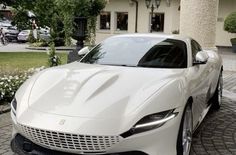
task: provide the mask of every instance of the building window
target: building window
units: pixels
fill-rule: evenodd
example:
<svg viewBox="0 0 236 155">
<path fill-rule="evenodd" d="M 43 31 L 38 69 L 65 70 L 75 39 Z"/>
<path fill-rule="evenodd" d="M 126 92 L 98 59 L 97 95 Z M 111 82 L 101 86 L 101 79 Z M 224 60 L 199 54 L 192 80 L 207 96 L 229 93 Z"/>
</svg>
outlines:
<svg viewBox="0 0 236 155">
<path fill-rule="evenodd" d="M 101 12 L 100 17 L 100 29 L 103 30 L 110 30 L 110 25 L 111 17 L 111 13 L 109 12 Z"/>
<path fill-rule="evenodd" d="M 118 12 L 117 15 L 117 28 L 116 26 L 117 30 L 127 31 L 128 29 L 128 12 Z"/>
<path fill-rule="evenodd" d="M 152 27 L 153 32 L 163 32 L 164 30 L 164 13 L 154 13 L 152 20 L 152 24 L 153 22 Z"/>
</svg>

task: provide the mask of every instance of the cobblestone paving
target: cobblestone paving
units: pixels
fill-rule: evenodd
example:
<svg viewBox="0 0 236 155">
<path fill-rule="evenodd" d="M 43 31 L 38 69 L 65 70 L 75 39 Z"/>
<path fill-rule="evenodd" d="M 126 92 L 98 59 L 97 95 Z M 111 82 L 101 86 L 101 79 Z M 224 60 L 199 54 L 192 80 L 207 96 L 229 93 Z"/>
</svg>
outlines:
<svg viewBox="0 0 236 155">
<path fill-rule="evenodd" d="M 232 93 L 229 95 L 224 95 L 222 107 L 219 111 L 210 111 L 207 116 L 204 120 L 202 124 L 194 134 L 192 150 L 191 151 L 191 155 L 236 155 L 236 96 L 236 73 L 232 72 L 225 72 L 224 75 L 224 91 Z M 10 143 L 11 131 L 12 127 L 10 121 L 9 113 L 0 115 L 0 155 L 14 155 L 10 150 Z"/>
<path fill-rule="evenodd" d="M 210 111 L 202 124 L 195 134 L 193 140 L 192 155 L 209 155 L 207 154 L 216 155 L 236 155 L 236 102 L 226 98 L 223 98 L 223 103 L 224 103 L 219 111 Z"/>
<path fill-rule="evenodd" d="M 207 154 L 214 155 L 236 155 L 236 73 L 234 72 L 228 72 L 224 73 L 224 92 L 230 92 L 230 95 L 224 93 L 223 102 L 221 109 L 218 111 L 210 111 L 199 128 L 194 135 L 192 150 L 192 155 L 209 155 Z"/>
<path fill-rule="evenodd" d="M 6 114 L 1 114 L 0 117 L 0 155 L 13 155 L 13 153 L 11 151 L 10 146 L 10 142 L 12 127 L 10 118 L 10 114 L 8 113 L 4 113 Z"/>
</svg>

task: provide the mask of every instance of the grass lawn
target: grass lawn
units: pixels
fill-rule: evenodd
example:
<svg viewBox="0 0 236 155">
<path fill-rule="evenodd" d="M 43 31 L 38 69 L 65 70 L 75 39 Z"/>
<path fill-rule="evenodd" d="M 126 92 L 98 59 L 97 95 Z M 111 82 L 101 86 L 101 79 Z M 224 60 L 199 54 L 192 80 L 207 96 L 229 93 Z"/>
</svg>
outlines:
<svg viewBox="0 0 236 155">
<path fill-rule="evenodd" d="M 48 67 L 48 56 L 46 52 L 0 52 L 0 74 L 9 73 L 17 71 L 25 71 L 31 68 L 39 67 L 43 66 Z M 67 53 L 57 53 L 61 58 L 62 64 L 65 64 L 67 61 Z"/>
</svg>

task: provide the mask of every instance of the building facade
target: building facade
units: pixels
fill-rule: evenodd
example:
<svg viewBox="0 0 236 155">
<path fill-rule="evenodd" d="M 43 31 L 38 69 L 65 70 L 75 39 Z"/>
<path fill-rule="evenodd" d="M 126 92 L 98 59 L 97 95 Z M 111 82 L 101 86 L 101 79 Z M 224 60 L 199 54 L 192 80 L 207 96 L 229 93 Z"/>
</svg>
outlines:
<svg viewBox="0 0 236 155">
<path fill-rule="evenodd" d="M 180 0 L 162 0 L 159 8 L 154 10 L 153 24 L 151 25 L 151 10 L 146 8 L 145 0 L 137 0 L 138 4 L 137 25 L 136 22 L 136 3 L 130 0 L 109 0 L 106 6 L 98 18 L 97 27 L 96 42 L 99 42 L 110 36 L 119 34 L 130 33 L 135 33 L 136 31 L 139 33 L 149 33 L 152 26 L 153 33 L 165 33 L 169 34 L 178 32 L 180 29 L 180 15 L 182 10 Z M 218 14 L 216 21 L 215 39 L 215 46 L 231 46 L 230 38 L 236 37 L 236 34 L 231 34 L 225 31 L 223 27 L 225 17 L 236 10 L 236 0 L 217 0 Z M 184 16 L 190 19 L 194 18 L 198 18 L 197 12 L 193 18 L 191 14 Z M 205 18 L 200 18 L 198 22 L 204 22 Z M 208 26 L 209 25 L 205 25 L 207 30 Z"/>
<path fill-rule="evenodd" d="M 8 6 L 6 6 L 2 4 L 0 4 L 0 18 L 4 18 L 10 20 L 12 19 L 13 15 L 11 10 L 11 9 L 13 9 Z"/>
</svg>

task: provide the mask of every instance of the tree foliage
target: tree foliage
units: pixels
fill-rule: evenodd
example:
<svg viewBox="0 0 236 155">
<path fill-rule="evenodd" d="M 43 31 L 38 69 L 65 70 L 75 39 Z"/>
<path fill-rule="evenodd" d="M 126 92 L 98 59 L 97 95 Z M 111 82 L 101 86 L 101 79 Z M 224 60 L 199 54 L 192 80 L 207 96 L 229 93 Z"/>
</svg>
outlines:
<svg viewBox="0 0 236 155">
<path fill-rule="evenodd" d="M 31 26 L 29 18 L 27 16 L 27 11 L 32 11 L 36 16 L 36 22 L 40 27 L 49 26 L 51 29 L 51 35 L 54 40 L 57 38 L 64 37 L 66 43 L 68 46 L 71 42 L 70 39 L 73 33 L 74 17 L 87 17 L 89 22 L 88 28 L 93 30 L 88 30 L 89 34 L 87 35 L 90 36 L 90 32 L 95 33 L 96 17 L 99 13 L 105 6 L 106 2 L 105 0 L 5 0 L 7 3 L 11 1 L 11 5 L 14 9 L 15 18 L 13 20 L 16 25 L 21 28 L 30 28 Z M 0 0 L 3 4 L 3 0 Z"/>
<path fill-rule="evenodd" d="M 235 12 L 233 13 L 232 13 L 228 16 L 227 17 L 225 20 L 224 25 L 224 29 L 227 31 L 231 33 L 236 33 L 236 12 Z"/>
<path fill-rule="evenodd" d="M 3 4 L 7 6 L 11 6 L 15 1 L 16 0 L 0 0 L 0 4 Z"/>
<path fill-rule="evenodd" d="M 73 32 L 74 18 L 75 17 L 87 17 L 88 21 L 88 38 L 92 37 L 91 36 L 91 34 L 95 34 L 96 20 L 96 18 L 95 18 L 105 6 L 106 4 L 105 0 L 93 0 L 95 1 L 89 0 L 55 0 L 57 6 L 58 6 L 60 14 L 62 15 L 65 33 L 65 40 L 67 45 L 69 45 L 71 42 L 70 38 L 71 38 Z"/>
</svg>

